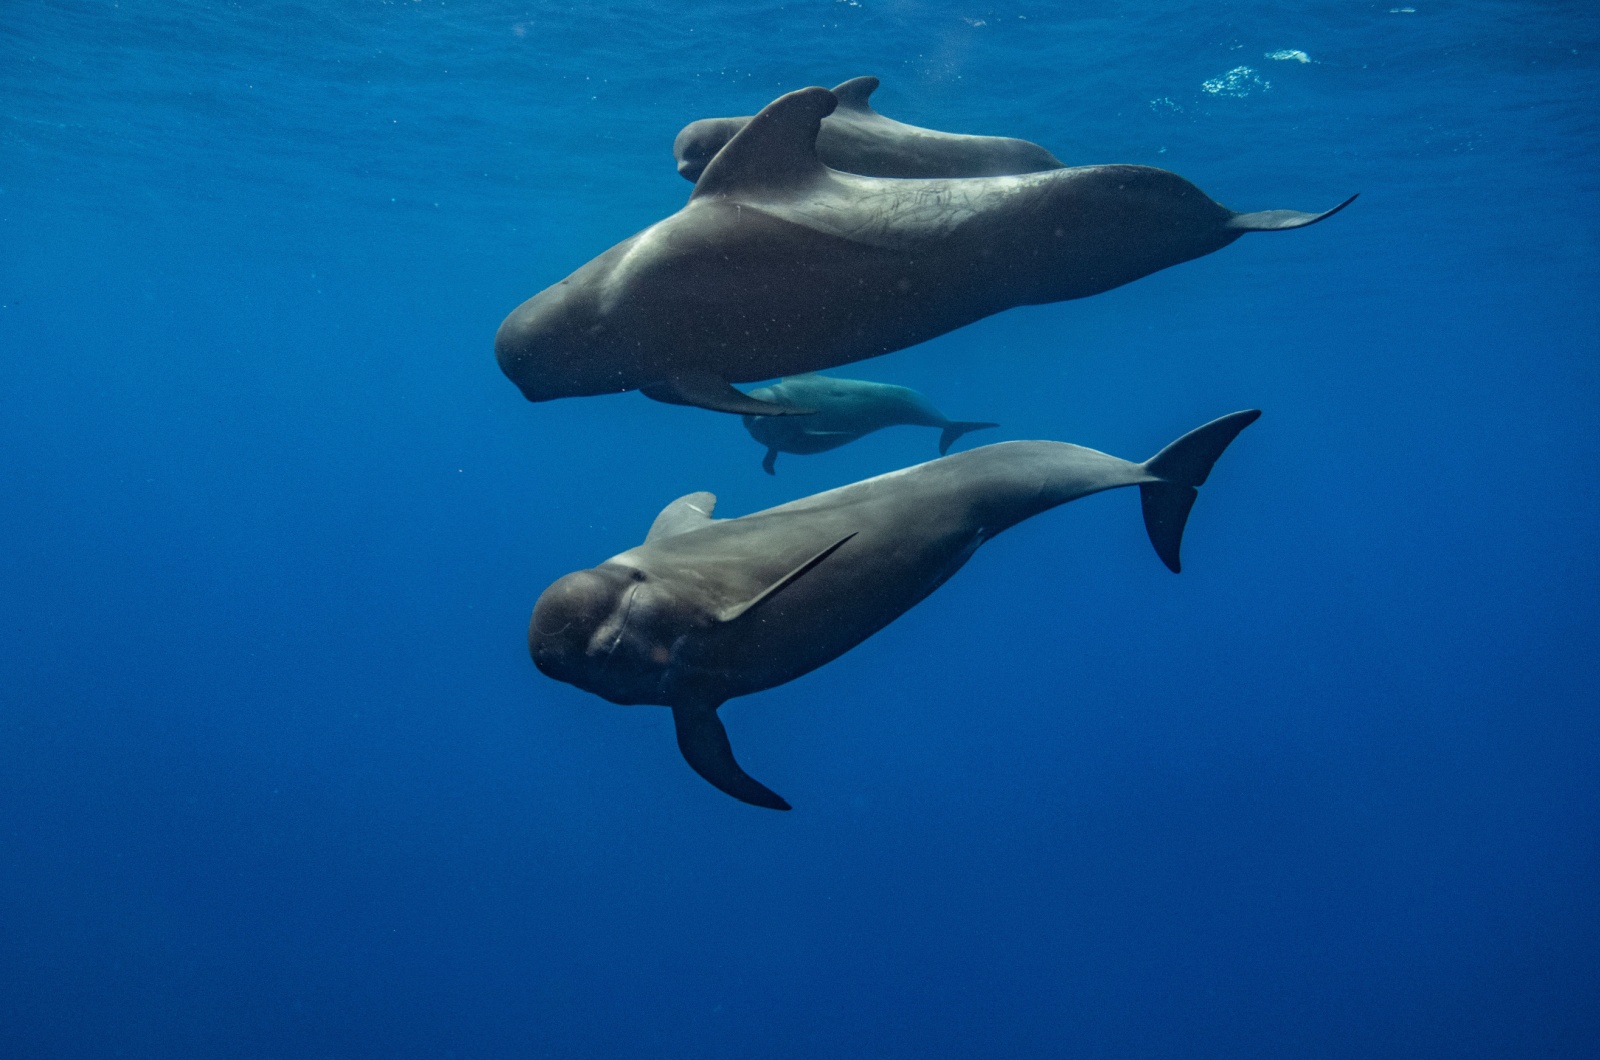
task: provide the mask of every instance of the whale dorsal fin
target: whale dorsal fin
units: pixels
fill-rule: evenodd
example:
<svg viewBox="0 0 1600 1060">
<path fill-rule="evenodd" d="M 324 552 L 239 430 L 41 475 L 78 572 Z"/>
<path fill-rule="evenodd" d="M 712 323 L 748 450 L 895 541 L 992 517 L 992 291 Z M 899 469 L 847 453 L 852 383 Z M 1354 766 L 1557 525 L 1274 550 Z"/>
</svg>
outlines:
<svg viewBox="0 0 1600 1060">
<path fill-rule="evenodd" d="M 817 157 L 815 144 L 821 120 L 834 111 L 839 101 L 826 88 L 812 87 L 789 93 L 770 103 L 716 154 L 699 178 L 689 201 L 711 196 L 726 195 L 752 190 L 781 191 L 800 187 L 828 172 Z"/>
<path fill-rule="evenodd" d="M 863 76 L 851 79 L 836 86 L 832 91 L 837 98 L 839 109 L 874 114 L 868 98 L 880 85 L 879 78 L 871 76 Z"/>
<path fill-rule="evenodd" d="M 769 601 L 816 567 L 855 536 L 857 532 L 852 532 L 830 545 L 795 568 L 749 600 L 722 608 L 716 615 L 718 621 L 724 623 L 733 622 Z"/>
<path fill-rule="evenodd" d="M 683 496 L 663 508 L 652 524 L 644 542 L 648 543 L 679 535 L 711 525 L 715 521 L 712 516 L 718 498 L 710 492 L 701 491 Z"/>
</svg>

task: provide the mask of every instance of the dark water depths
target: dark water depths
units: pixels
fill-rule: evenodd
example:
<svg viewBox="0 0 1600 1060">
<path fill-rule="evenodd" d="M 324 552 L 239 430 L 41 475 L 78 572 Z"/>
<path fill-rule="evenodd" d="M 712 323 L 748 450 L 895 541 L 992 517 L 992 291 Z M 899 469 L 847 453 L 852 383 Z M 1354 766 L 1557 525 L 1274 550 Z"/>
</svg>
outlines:
<svg viewBox="0 0 1600 1060">
<path fill-rule="evenodd" d="M 1600 1054 L 1600 637 L 1600 362 L 1600 13 L 1587 3 L 1139 4 L 779 3 L 11 3 L 0 10 L 0 1054 L 19 1057 L 1585 1057 Z M 528 406 L 494 367 L 491 335 L 511 306 L 685 201 L 669 144 L 688 119 L 750 112 L 786 89 L 870 73 L 883 113 L 939 128 L 1030 137 L 1071 163 L 1122 161 L 1173 168 L 1234 209 L 1355 207 L 1311 231 L 1262 236 L 1090 300 L 1014 311 L 848 373 L 918 387 L 952 416 L 1004 424 L 962 443 L 1055 437 L 1142 459 L 1186 429 L 1238 407 L 1266 412 L 1223 459 L 1195 510 L 1178 578 L 1151 555 L 1131 492 L 1086 499 L 1007 533 L 921 607 L 828 669 L 723 710 L 745 765 L 797 805 L 788 816 L 743 807 L 705 786 L 678 759 L 665 710 L 615 707 L 538 676 L 522 643 L 529 607 L 546 583 L 637 543 L 663 503 L 708 488 L 732 516 L 934 456 L 933 432 L 896 429 L 820 457 L 785 457 L 771 479 L 737 420 L 626 395 Z"/>
</svg>

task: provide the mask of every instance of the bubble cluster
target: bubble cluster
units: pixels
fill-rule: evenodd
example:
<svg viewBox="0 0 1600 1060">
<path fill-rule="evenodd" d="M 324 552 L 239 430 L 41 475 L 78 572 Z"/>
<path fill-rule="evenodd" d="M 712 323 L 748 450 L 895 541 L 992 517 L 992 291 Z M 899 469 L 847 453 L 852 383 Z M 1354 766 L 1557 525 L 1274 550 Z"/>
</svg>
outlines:
<svg viewBox="0 0 1600 1060">
<path fill-rule="evenodd" d="M 1271 82 L 1263 79 L 1250 66 L 1239 66 L 1218 77 L 1209 79 L 1202 83 L 1202 90 L 1208 94 L 1238 98 L 1243 98 L 1257 91 L 1265 91 L 1271 88 Z"/>
</svg>

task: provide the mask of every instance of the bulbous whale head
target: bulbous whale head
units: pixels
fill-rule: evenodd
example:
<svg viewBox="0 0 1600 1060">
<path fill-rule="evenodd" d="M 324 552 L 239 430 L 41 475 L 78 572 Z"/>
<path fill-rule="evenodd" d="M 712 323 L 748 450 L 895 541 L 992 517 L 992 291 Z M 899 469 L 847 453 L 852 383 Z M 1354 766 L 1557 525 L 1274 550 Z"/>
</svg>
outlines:
<svg viewBox="0 0 1600 1060">
<path fill-rule="evenodd" d="M 509 314 L 499 327 L 495 339 L 496 359 L 503 373 L 514 382 L 529 401 L 542 401 L 603 391 L 594 390 L 582 355 L 585 337 L 573 311 L 572 285 L 569 278 L 528 299 Z"/>
<path fill-rule="evenodd" d="M 611 291 L 612 270 L 626 257 L 637 236 L 600 255 L 566 278 L 533 296 L 513 310 L 502 322 L 495 336 L 495 354 L 502 372 L 515 383 L 528 400 L 538 402 L 559 398 L 619 393 L 651 380 L 638 378 L 638 360 L 629 343 L 618 335 L 634 324 L 628 307 L 607 311 L 603 305 L 616 297 Z"/>
<path fill-rule="evenodd" d="M 620 704 L 663 703 L 677 631 L 671 628 L 672 603 L 643 571 L 618 565 L 607 565 L 566 575 L 547 588 L 535 605 L 529 628 L 529 650 L 536 667 L 544 674 Z"/>
<path fill-rule="evenodd" d="M 714 156 L 749 122 L 750 118 L 713 118 L 697 120 L 684 127 L 674 140 L 673 150 L 679 174 L 692 182 L 696 181 Z"/>
</svg>

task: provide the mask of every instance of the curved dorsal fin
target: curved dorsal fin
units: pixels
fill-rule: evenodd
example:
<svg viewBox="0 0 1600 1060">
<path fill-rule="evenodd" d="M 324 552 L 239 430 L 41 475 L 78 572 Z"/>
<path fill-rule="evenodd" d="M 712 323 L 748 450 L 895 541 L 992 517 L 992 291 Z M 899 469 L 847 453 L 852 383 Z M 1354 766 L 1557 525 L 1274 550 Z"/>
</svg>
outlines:
<svg viewBox="0 0 1600 1060">
<path fill-rule="evenodd" d="M 839 109 L 868 113 L 874 113 L 868 99 L 880 84 L 879 78 L 872 76 L 863 76 L 848 80 L 838 85 L 832 90 L 838 101 Z"/>
<path fill-rule="evenodd" d="M 826 88 L 812 87 L 789 93 L 770 103 L 715 155 L 698 180 L 690 200 L 751 190 L 785 190 L 803 185 L 828 172 L 816 156 L 815 142 L 822 119 L 833 112 L 839 101 Z"/>
<path fill-rule="evenodd" d="M 702 491 L 685 495 L 666 506 L 656 517 L 645 539 L 646 543 L 657 541 L 702 528 L 716 521 L 711 517 L 718 499 L 710 492 Z"/>
</svg>

